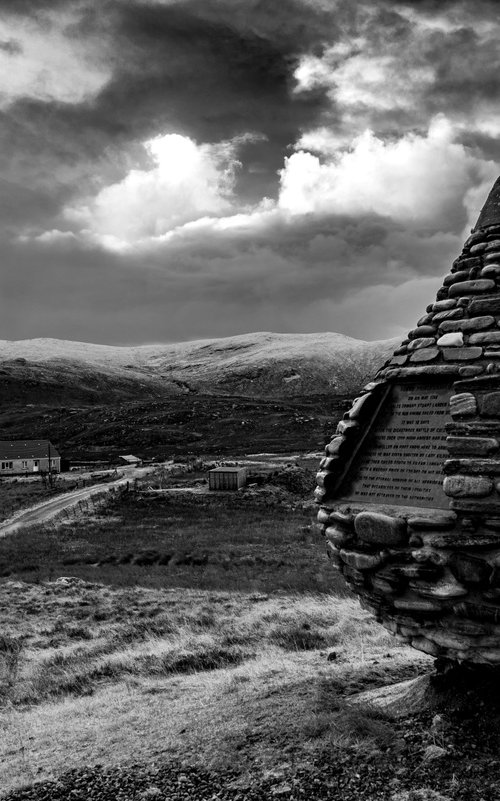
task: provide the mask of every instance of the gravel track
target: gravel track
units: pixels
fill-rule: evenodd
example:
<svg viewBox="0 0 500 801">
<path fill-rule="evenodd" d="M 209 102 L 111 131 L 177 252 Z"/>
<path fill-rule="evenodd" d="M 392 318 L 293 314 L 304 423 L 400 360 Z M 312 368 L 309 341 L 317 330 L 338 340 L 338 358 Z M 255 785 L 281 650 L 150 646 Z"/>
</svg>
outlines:
<svg viewBox="0 0 500 801">
<path fill-rule="evenodd" d="M 61 494 L 18 512 L 11 518 L 0 525 L 0 537 L 4 537 L 19 531 L 28 526 L 45 523 L 55 518 L 62 512 L 75 506 L 82 501 L 90 499 L 93 495 L 101 495 L 123 486 L 155 469 L 155 467 L 147 467 L 145 468 L 123 468 L 121 477 L 117 480 L 102 484 L 96 484 L 89 487 L 78 489 Z"/>
</svg>

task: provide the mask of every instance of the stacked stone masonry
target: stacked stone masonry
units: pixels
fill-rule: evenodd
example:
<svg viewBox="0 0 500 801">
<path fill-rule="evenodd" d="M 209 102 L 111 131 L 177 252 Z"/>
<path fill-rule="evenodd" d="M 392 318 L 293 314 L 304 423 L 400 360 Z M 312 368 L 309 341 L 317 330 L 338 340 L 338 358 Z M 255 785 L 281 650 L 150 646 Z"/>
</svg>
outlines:
<svg viewBox="0 0 500 801">
<path fill-rule="evenodd" d="M 461 661 L 500 665 L 500 219 L 498 224 L 481 226 L 470 235 L 436 297 L 403 343 L 356 400 L 327 446 L 317 478 L 316 500 L 319 505 L 318 521 L 326 538 L 327 554 L 361 601 L 389 631 L 416 648 L 434 656 Z M 443 489 L 449 500 L 449 510 L 373 505 L 339 499 L 339 483 L 349 459 L 389 385 L 421 378 L 446 381 L 453 386 L 445 432 L 448 456 L 443 465 Z"/>
</svg>

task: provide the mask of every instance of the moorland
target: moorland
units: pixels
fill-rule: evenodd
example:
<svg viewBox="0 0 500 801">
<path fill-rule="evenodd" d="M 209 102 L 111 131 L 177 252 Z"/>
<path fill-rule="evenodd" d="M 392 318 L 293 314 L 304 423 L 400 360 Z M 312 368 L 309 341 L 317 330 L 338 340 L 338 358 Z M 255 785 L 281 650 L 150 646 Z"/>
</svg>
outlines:
<svg viewBox="0 0 500 801">
<path fill-rule="evenodd" d="M 85 518 L 64 519 L 0 539 L 2 633 L 0 640 L 0 724 L 5 735 L 0 746 L 0 786 L 6 799 L 210 799 L 305 798 L 314 787 L 315 798 L 388 799 L 496 799 L 498 732 L 486 724 L 486 710 L 448 711 L 438 732 L 429 711 L 402 721 L 368 704 L 357 706 L 351 702 L 362 691 L 413 678 L 432 669 L 432 659 L 396 642 L 358 605 L 326 558 L 312 519 L 308 467 L 293 463 L 268 482 L 236 493 L 208 493 L 202 472 L 165 480 L 160 469 Z M 436 746 L 440 755 L 438 762 L 425 758 Z"/>
<path fill-rule="evenodd" d="M 328 560 L 314 521 L 313 486 L 320 451 L 353 396 L 385 352 L 380 342 L 363 363 L 363 348 L 349 344 L 342 358 L 311 360 L 281 341 L 271 360 L 259 334 L 242 342 L 197 343 L 191 362 L 171 349 L 172 371 L 154 347 L 144 367 L 143 354 L 123 353 L 119 370 L 111 364 L 113 353 L 99 351 L 100 367 L 78 360 L 85 348 L 38 341 L 30 363 L 16 343 L 4 354 L 0 427 L 3 438 L 50 438 L 67 458 L 100 468 L 116 463 L 117 454 L 132 452 L 149 461 L 153 471 L 98 503 L 45 523 L 18 529 L 0 539 L 0 798 L 10 801 L 138 801 L 142 799 L 259 801 L 266 798 L 407 801 L 499 801 L 499 692 L 489 684 L 486 697 L 463 695 L 437 715 L 426 707 L 409 717 L 390 713 L 358 694 L 418 677 L 434 669 L 432 659 L 399 643 L 365 613 Z M 0 481 L 0 523 L 18 510 L 71 489 L 78 472 L 68 481 Z M 210 493 L 207 487 L 207 468 L 222 461 L 234 463 L 244 459 L 268 461 L 262 477 L 238 492 Z M 167 458 L 190 467 L 175 474 L 160 465 Z"/>
</svg>

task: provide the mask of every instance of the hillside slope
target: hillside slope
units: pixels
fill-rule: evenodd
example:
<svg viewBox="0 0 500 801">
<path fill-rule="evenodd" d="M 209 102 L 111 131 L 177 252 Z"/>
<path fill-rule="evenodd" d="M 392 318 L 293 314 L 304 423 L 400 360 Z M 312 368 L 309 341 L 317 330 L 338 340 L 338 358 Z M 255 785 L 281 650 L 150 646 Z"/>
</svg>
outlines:
<svg viewBox="0 0 500 801">
<path fill-rule="evenodd" d="M 256 333 L 232 337 L 170 344 L 118 347 L 49 339 L 0 341 L 0 403 L 87 404 L 156 398 L 191 392 L 258 397 L 293 397 L 329 393 L 348 394 L 356 391 L 392 353 L 399 340 L 365 342 L 334 333 L 296 334 Z"/>
</svg>

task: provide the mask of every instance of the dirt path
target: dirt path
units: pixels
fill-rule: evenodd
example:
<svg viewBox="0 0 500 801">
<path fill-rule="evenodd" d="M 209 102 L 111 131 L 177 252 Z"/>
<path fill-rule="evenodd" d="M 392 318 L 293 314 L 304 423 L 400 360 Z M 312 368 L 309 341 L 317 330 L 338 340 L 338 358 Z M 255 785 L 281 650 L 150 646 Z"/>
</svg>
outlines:
<svg viewBox="0 0 500 801">
<path fill-rule="evenodd" d="M 15 513 L 11 518 L 0 525 L 0 538 L 11 534 L 26 526 L 44 523 L 52 519 L 63 511 L 76 505 L 83 500 L 87 500 L 94 495 L 105 493 L 131 482 L 135 479 L 143 476 L 157 468 L 157 465 L 153 467 L 124 468 L 121 478 L 105 484 L 97 484 L 90 487 L 82 488 L 67 492 Z"/>
</svg>

